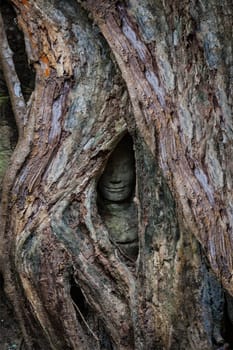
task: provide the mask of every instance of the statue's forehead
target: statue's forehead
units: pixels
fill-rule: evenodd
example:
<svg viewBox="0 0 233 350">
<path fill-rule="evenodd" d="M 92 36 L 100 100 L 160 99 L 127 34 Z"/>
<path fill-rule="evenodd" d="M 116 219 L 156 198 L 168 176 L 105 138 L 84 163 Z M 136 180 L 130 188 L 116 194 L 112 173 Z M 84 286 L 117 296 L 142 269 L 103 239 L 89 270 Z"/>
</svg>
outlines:
<svg viewBox="0 0 233 350">
<path fill-rule="evenodd" d="M 128 149 L 123 147 L 119 147 L 114 150 L 110 156 L 108 162 L 121 161 L 127 160 L 130 161 L 134 160 L 134 155 L 132 149 Z"/>
<path fill-rule="evenodd" d="M 104 170 L 103 175 L 105 178 L 104 174 L 109 176 L 112 171 L 119 173 L 122 171 L 122 175 L 124 172 L 126 175 L 132 172 L 134 168 L 134 164 L 135 162 L 134 158 L 133 145 L 132 140 L 128 138 L 122 140 L 120 142 L 113 151 L 108 160 Z"/>
<path fill-rule="evenodd" d="M 131 165 L 133 162 L 133 157 L 131 155 L 127 154 L 119 153 L 120 154 L 116 154 L 109 158 L 109 159 L 107 163 L 108 167 L 110 165 L 118 164 L 119 163 L 123 163 Z"/>
</svg>

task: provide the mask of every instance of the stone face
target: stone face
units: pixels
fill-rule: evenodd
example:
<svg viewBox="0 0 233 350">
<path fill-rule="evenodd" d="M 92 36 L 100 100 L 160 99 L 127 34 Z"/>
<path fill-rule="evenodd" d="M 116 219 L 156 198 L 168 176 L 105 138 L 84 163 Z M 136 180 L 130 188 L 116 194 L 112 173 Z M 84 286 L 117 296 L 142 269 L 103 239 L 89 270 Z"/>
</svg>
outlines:
<svg viewBox="0 0 233 350">
<path fill-rule="evenodd" d="M 98 186 L 98 190 L 99 194 L 98 199 L 98 205 L 100 214 L 109 232 L 109 236 L 112 243 L 117 245 L 121 252 L 132 258 L 137 257 L 138 251 L 137 215 L 136 206 L 132 199 L 135 185 L 135 163 L 131 137 L 125 136 L 113 152 L 109 159 L 103 174 L 100 179 Z"/>
<path fill-rule="evenodd" d="M 113 152 L 108 162 L 104 172 L 100 179 L 98 188 L 100 193 L 103 198 L 113 202 L 119 202 L 127 200 L 131 195 L 134 189 L 135 179 L 135 175 L 134 156 L 132 147 L 132 143 L 129 137 L 127 135 L 119 144 Z"/>
</svg>

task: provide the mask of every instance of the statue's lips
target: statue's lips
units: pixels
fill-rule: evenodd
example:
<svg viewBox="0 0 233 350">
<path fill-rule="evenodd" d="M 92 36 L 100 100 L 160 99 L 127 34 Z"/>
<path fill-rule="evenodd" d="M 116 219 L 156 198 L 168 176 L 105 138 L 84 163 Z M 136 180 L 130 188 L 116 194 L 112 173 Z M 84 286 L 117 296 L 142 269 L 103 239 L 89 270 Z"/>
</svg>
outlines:
<svg viewBox="0 0 233 350">
<path fill-rule="evenodd" d="M 103 187 L 107 190 L 105 191 L 117 193 L 120 192 L 124 192 L 127 187 L 128 186 L 117 187 L 113 187 L 105 186 Z"/>
</svg>

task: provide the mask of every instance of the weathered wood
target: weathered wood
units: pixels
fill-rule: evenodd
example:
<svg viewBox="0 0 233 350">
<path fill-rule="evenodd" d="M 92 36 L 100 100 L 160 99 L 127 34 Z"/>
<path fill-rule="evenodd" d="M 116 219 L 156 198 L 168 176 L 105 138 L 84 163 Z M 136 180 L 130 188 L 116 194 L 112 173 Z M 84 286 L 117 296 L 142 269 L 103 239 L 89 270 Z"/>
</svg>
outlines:
<svg viewBox="0 0 233 350">
<path fill-rule="evenodd" d="M 187 227 L 192 231 L 201 243 L 209 258 L 212 268 L 221 279 L 225 287 L 232 293 L 232 222 L 232 170 L 227 161 L 232 140 L 232 125 L 228 123 L 231 114 L 232 98 L 227 88 L 232 82 L 230 71 L 232 62 L 232 42 L 230 38 L 231 27 L 228 23 L 228 2 L 217 5 L 204 3 L 195 10 L 191 4 L 180 5 L 175 3 L 163 5 L 159 2 L 153 5 L 150 1 L 138 2 L 136 6 L 129 2 L 129 12 L 124 5 L 109 5 L 109 1 L 81 1 L 92 13 L 114 54 L 128 88 L 134 111 L 135 120 L 141 133 L 147 142 L 153 154 L 158 157 L 160 165 L 174 192 L 181 207 Z M 231 54 L 223 60 L 221 47 L 228 49 Z M 149 17 L 162 26 L 157 29 L 150 26 Z M 220 36 L 222 26 L 227 34 L 223 40 Z M 181 17 L 176 23 L 168 23 L 171 18 L 175 21 L 176 15 Z M 145 25 L 135 21 L 141 17 Z M 209 22 L 205 23 L 206 14 L 209 13 Z M 225 168 L 230 176 L 224 177 Z M 206 35 L 206 26 L 210 33 Z M 218 15 L 219 22 L 215 23 Z"/>
<path fill-rule="evenodd" d="M 24 33 L 30 62 L 36 70 L 35 90 L 28 104 L 23 137 L 20 138 L 4 181 L 1 212 L 1 271 L 4 276 L 6 291 L 16 311 L 28 349 L 215 349 L 226 345 L 228 338 L 223 329 L 224 317 L 224 291 L 216 276 L 220 279 L 226 289 L 232 295 L 232 167 L 229 161 L 229 152 L 232 142 L 232 127 L 229 114 L 230 98 L 228 87 L 232 81 L 228 75 L 231 61 L 230 26 L 226 20 L 229 16 L 230 6 L 227 1 L 221 4 L 200 2 L 195 9 L 193 3 L 135 1 L 119 4 L 113 1 L 83 1 L 51 2 L 43 0 L 29 1 L 12 0 L 18 15 L 18 22 Z M 133 201 L 137 209 L 136 221 L 139 251 L 136 261 L 129 259 L 114 243 L 98 203 L 98 184 L 110 156 L 118 143 L 127 132 L 132 136 L 135 159 L 136 186 Z M 222 59 L 221 46 L 230 54 Z M 225 39 L 220 36 L 222 26 L 226 35 Z"/>
</svg>

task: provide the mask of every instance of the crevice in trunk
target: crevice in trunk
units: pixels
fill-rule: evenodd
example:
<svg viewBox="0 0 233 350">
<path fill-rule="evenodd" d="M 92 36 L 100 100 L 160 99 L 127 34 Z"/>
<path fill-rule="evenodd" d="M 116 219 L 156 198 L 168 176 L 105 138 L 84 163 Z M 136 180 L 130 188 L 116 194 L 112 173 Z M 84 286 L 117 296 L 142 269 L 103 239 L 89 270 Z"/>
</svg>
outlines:
<svg viewBox="0 0 233 350">
<path fill-rule="evenodd" d="M 80 314 L 84 317 L 81 317 L 81 321 L 87 317 L 89 312 L 89 308 L 85 298 L 81 289 L 75 282 L 73 277 L 72 276 L 70 283 L 70 294 L 73 301 L 77 308 L 76 307 L 76 311 L 79 310 L 77 313 L 78 318 L 80 318 Z"/>
<path fill-rule="evenodd" d="M 3 0 L 1 6 L 1 11 L 3 18 L 5 26 L 8 41 L 10 47 L 13 52 L 13 58 L 15 66 L 16 71 L 19 79 L 21 83 L 22 92 L 24 96 L 25 101 L 29 101 L 28 100 L 35 86 L 35 73 L 32 67 L 33 66 L 29 66 L 27 55 L 25 47 L 24 37 L 22 32 L 19 28 L 17 24 L 17 16 L 15 11 L 11 4 L 7 0 Z"/>
<path fill-rule="evenodd" d="M 7 298 L 4 291 L 4 280 L 2 274 L 0 274 L 0 349 L 19 349 L 22 342 L 22 337 L 20 329 L 18 324 L 13 313 L 13 311 Z"/>
<path fill-rule="evenodd" d="M 100 215 L 109 232 L 109 239 L 119 252 L 119 256 L 133 262 L 137 259 L 138 253 L 138 235 L 137 212 L 134 200 L 136 179 L 135 160 L 132 137 L 128 134 L 126 134 L 115 147 L 108 160 L 104 170 L 98 182 L 98 197 L 97 204 Z"/>
<path fill-rule="evenodd" d="M 13 58 L 16 71 L 21 84 L 22 91 L 25 101 L 29 100 L 30 96 L 34 89 L 35 85 L 35 71 L 29 66 L 25 46 L 23 33 L 20 30 L 17 25 L 17 19 L 15 10 L 7 0 L 2 0 L 0 9 L 3 19 L 9 45 L 13 53 Z M 2 182 L 3 178 L 13 152 L 18 141 L 18 132 L 14 115 L 11 103 L 10 96 L 4 76 L 4 72 L 0 64 L 0 198 L 1 200 Z"/>
<path fill-rule="evenodd" d="M 70 282 L 70 294 L 75 307 L 77 318 L 87 335 L 91 336 L 101 350 L 113 350 L 114 348 L 113 343 L 109 336 L 103 321 L 94 313 L 92 309 L 89 305 L 80 287 L 78 286 L 73 277 L 71 277 Z"/>
<path fill-rule="evenodd" d="M 224 329 L 223 333 L 225 341 L 229 344 L 229 349 L 232 349 L 233 347 L 233 297 L 231 296 L 226 292 L 225 291 L 225 295 L 224 322 Z"/>
</svg>

